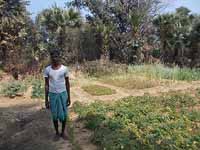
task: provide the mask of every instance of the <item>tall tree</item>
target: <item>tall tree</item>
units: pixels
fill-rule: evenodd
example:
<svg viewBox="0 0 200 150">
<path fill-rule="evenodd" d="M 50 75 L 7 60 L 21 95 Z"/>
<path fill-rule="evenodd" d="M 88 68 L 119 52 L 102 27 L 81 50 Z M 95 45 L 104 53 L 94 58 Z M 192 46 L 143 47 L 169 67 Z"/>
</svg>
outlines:
<svg viewBox="0 0 200 150">
<path fill-rule="evenodd" d="M 159 0 L 139 0 L 141 1 L 135 0 L 92 0 L 94 1 L 86 0 L 74 0 L 67 5 L 78 7 L 80 9 L 86 9 L 90 11 L 89 15 L 85 16 L 90 24 L 96 27 L 98 32 L 101 32 L 102 37 L 103 41 L 103 53 L 107 56 L 114 57 L 118 56 L 118 59 L 124 60 L 127 62 L 132 63 L 139 60 L 140 54 L 140 48 L 142 45 L 142 38 L 148 27 L 148 23 L 151 22 L 151 18 L 155 15 L 159 5 Z"/>
<path fill-rule="evenodd" d="M 62 53 L 65 53 L 66 49 L 66 44 L 70 44 L 69 43 L 65 41 L 69 38 L 68 35 L 71 29 L 77 28 L 81 26 L 81 18 L 80 13 L 71 8 L 72 9 L 68 9 L 68 10 L 60 8 L 55 5 L 52 8 L 43 10 L 40 14 L 38 14 L 36 21 L 37 26 L 39 29 L 41 33 L 43 39 L 44 39 L 41 44 L 42 45 L 48 49 L 46 50 L 50 50 L 56 47 L 60 49 Z"/>
<path fill-rule="evenodd" d="M 191 14 L 190 15 L 190 10 L 184 7 L 179 7 L 181 8 L 177 8 L 176 12 L 171 14 L 165 14 L 161 15 L 154 20 L 154 24 L 157 28 L 159 38 L 160 36 L 161 46 L 161 56 L 162 60 L 166 63 L 175 63 L 180 65 L 181 66 L 188 65 L 189 67 L 191 60 L 192 62 L 191 49 L 192 45 L 191 40 L 191 35 L 194 35 L 194 30 L 196 30 L 193 24 L 196 19 L 195 15 Z"/>
<path fill-rule="evenodd" d="M 0 57 L 4 65 L 9 63 L 13 64 L 17 62 L 22 53 L 21 51 L 24 43 L 22 41 L 27 36 L 26 29 L 25 30 L 27 18 L 29 18 L 29 14 L 26 9 L 26 5 L 28 5 L 28 1 L 22 0 L 0 0 Z"/>
</svg>

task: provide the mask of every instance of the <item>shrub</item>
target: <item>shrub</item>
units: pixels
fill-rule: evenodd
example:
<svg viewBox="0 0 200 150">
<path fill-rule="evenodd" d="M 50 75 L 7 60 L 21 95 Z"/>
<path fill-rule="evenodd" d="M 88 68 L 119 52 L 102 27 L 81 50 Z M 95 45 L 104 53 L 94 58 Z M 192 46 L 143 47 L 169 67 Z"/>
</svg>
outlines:
<svg viewBox="0 0 200 150">
<path fill-rule="evenodd" d="M 3 87 L 2 85 L 1 93 L 5 96 L 12 97 L 12 98 L 16 96 L 21 93 L 25 92 L 27 88 L 26 84 L 21 81 L 14 81 L 10 83 L 4 83 Z"/>
<path fill-rule="evenodd" d="M 30 97 L 35 98 L 44 98 L 44 92 L 45 94 L 44 85 L 42 81 L 43 80 L 35 80 L 34 82 L 33 80 L 32 87 L 32 96 Z"/>
</svg>

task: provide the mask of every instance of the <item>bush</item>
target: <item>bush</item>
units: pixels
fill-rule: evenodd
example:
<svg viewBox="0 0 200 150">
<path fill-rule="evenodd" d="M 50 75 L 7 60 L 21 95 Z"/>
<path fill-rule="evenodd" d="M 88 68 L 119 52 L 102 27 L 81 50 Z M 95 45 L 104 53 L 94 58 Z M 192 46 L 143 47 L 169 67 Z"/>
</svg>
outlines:
<svg viewBox="0 0 200 150">
<path fill-rule="evenodd" d="M 36 80 L 32 82 L 32 94 L 31 98 L 44 98 L 44 92 L 45 94 L 44 85 L 42 81 L 42 80 Z"/>
<path fill-rule="evenodd" d="M 86 127 L 94 131 L 93 140 L 94 143 L 99 145 L 100 149 L 117 150 L 122 150 L 120 149 L 128 150 L 133 149 L 152 150 L 159 149 L 161 150 L 170 149 L 187 150 L 185 149 L 197 150 L 200 145 L 200 133 L 198 128 L 199 124 L 199 111 L 190 111 L 190 108 L 195 106 L 197 104 L 198 100 L 194 98 L 189 95 L 176 93 L 171 95 L 165 95 L 158 97 L 145 96 L 139 97 L 128 97 L 116 102 L 113 104 L 105 104 L 101 102 L 96 102 L 89 105 L 84 105 L 78 104 L 74 105 L 74 110 L 78 113 L 80 118 L 86 123 Z"/>
<path fill-rule="evenodd" d="M 26 84 L 21 81 L 14 81 L 10 83 L 4 83 L 3 87 L 2 85 L 1 93 L 5 96 L 11 97 L 12 98 L 18 95 L 19 93 L 21 96 L 21 93 L 25 92 L 27 88 Z"/>
</svg>

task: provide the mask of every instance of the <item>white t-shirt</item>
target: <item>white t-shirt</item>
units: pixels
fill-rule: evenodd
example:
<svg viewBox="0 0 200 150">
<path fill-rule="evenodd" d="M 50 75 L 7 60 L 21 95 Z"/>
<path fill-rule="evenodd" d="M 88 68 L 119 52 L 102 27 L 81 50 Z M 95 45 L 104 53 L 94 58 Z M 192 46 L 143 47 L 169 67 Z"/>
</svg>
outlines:
<svg viewBox="0 0 200 150">
<path fill-rule="evenodd" d="M 49 77 L 49 92 L 56 93 L 60 93 L 66 91 L 65 78 L 69 76 L 68 68 L 62 64 L 60 68 L 56 70 L 52 69 L 52 66 L 50 65 L 48 66 L 44 69 L 44 77 Z"/>
</svg>

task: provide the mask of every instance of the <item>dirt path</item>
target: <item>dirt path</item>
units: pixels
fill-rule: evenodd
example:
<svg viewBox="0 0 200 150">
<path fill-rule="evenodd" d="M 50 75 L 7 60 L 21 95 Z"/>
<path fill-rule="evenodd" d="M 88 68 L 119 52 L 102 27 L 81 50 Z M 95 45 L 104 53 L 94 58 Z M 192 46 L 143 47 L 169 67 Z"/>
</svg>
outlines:
<svg viewBox="0 0 200 150">
<path fill-rule="evenodd" d="M 0 149 L 5 150 L 57 150 L 97 150 L 97 147 L 91 143 L 91 137 L 92 133 L 84 127 L 83 123 L 78 119 L 77 115 L 70 111 L 70 115 L 72 128 L 70 128 L 70 136 L 73 136 L 67 141 L 60 140 L 57 142 L 53 141 L 53 129 L 52 124 L 50 118 L 50 112 L 44 109 L 44 102 L 40 100 L 32 100 L 30 97 L 31 90 L 30 87 L 24 97 L 20 97 L 13 99 L 6 98 L 4 97 L 0 97 Z M 105 86 L 110 88 L 116 90 L 116 94 L 104 96 L 92 96 L 81 89 L 84 84 L 88 84 L 88 81 L 81 82 L 77 82 L 75 86 L 73 86 L 71 90 L 72 94 L 71 94 L 73 102 L 78 101 L 85 103 L 90 103 L 96 100 L 108 101 L 108 102 L 120 99 L 121 98 L 129 96 L 141 96 L 147 93 L 151 95 L 157 95 L 168 92 L 173 91 L 183 91 L 183 92 L 200 88 L 200 82 L 179 82 L 167 85 L 168 86 L 159 86 L 151 88 L 138 90 L 128 90 L 123 88 L 117 87 L 96 81 L 89 81 L 89 83 Z"/>
<path fill-rule="evenodd" d="M 0 115 L 1 113 L 0 122 L 0 134 L 1 138 L 0 143 L 0 149 L 5 150 L 42 150 L 46 149 L 51 150 L 63 150 L 67 148 L 68 150 L 72 150 L 72 144 L 68 141 L 59 140 L 58 142 L 53 142 L 53 129 L 51 125 L 50 116 L 49 111 L 42 109 L 41 101 L 34 101 L 32 100 L 28 101 L 21 98 L 11 99 L 0 97 Z"/>
<path fill-rule="evenodd" d="M 0 149 L 3 150 L 63 150 L 95 150 L 98 148 L 91 143 L 90 139 L 92 132 L 88 130 L 84 127 L 83 123 L 79 121 L 77 115 L 71 111 L 70 118 L 71 119 L 70 124 L 72 124 L 72 128 L 68 127 L 68 132 L 71 138 L 69 140 L 65 141 L 61 139 L 58 141 L 53 141 L 54 135 L 54 131 L 51 120 L 50 112 L 44 108 L 44 103 L 40 100 L 34 100 L 21 97 L 16 97 L 18 98 L 13 99 L 2 97 L 0 97 Z M 70 132 L 69 130 L 74 130 Z"/>
<path fill-rule="evenodd" d="M 75 101 L 79 101 L 84 103 L 88 103 L 92 102 L 96 100 L 109 101 L 115 101 L 125 97 L 132 96 L 142 96 L 145 94 L 147 94 L 155 96 L 161 95 L 162 93 L 175 92 L 181 91 L 184 92 L 197 89 L 200 88 L 200 81 L 188 82 L 175 82 L 165 85 L 156 86 L 151 88 L 141 89 L 133 89 L 133 90 L 122 88 L 107 84 L 97 81 L 92 81 L 92 84 L 103 86 L 116 90 L 116 93 L 111 95 L 97 96 L 92 96 L 86 92 L 81 88 L 82 85 L 80 84 L 73 89 L 74 93 L 76 93 L 74 99 Z"/>
</svg>

